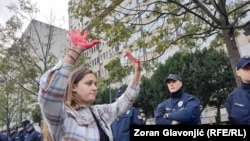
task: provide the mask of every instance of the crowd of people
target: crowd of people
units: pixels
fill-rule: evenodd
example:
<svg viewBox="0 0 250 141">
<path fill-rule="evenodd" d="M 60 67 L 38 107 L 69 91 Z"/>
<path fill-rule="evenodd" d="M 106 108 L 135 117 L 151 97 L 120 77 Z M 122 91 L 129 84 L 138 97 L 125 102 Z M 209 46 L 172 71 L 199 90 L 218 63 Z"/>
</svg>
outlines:
<svg viewBox="0 0 250 141">
<path fill-rule="evenodd" d="M 18 125 L 19 126 L 14 126 L 9 129 L 10 132 L 9 135 L 3 134 L 5 133 L 0 132 L 0 141 L 43 141 L 43 138 L 42 133 L 41 133 L 35 129 L 33 124 L 32 123 L 28 121 L 29 122 L 23 122 Z"/>
</svg>

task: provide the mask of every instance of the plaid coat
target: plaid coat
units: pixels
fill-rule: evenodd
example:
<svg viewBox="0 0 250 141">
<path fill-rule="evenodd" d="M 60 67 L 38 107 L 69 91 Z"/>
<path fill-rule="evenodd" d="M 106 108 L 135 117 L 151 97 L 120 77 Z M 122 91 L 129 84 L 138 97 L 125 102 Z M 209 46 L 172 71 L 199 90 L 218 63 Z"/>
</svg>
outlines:
<svg viewBox="0 0 250 141">
<path fill-rule="evenodd" d="M 96 123 L 92 114 L 93 113 L 96 117 L 101 127 L 108 136 L 111 141 L 113 141 L 112 133 L 110 125 L 118 116 L 125 112 L 131 107 L 138 95 L 139 91 L 139 84 L 133 85 L 129 85 L 124 93 L 118 100 L 113 103 L 109 104 L 96 105 L 89 107 L 81 107 L 80 110 L 73 110 L 65 106 L 63 100 L 67 85 L 69 76 L 73 69 L 72 65 L 61 63 L 63 62 L 59 61 L 56 66 L 46 72 L 40 79 L 40 89 L 38 93 L 38 99 L 41 109 L 43 116 L 45 117 L 51 132 L 54 141 L 100 141 L 99 131 Z M 48 78 L 50 78 L 52 73 L 56 74 L 52 82 L 48 85 Z"/>
</svg>

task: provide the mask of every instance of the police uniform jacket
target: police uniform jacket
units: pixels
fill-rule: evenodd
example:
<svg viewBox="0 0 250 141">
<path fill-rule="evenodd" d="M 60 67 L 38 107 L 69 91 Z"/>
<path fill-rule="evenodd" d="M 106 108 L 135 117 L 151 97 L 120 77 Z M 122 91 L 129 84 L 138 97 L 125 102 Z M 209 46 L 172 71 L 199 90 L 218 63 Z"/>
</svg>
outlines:
<svg viewBox="0 0 250 141">
<path fill-rule="evenodd" d="M 236 89 L 229 95 L 227 100 L 224 105 L 228 113 L 228 117 L 231 124 L 235 124 L 250 125 L 250 84 L 244 84 L 244 82 L 241 86 Z"/>
<path fill-rule="evenodd" d="M 171 125 L 172 121 L 175 120 L 181 123 L 181 124 L 190 125 L 196 125 L 200 124 L 200 118 L 201 112 L 200 107 L 200 103 L 197 97 L 194 96 L 187 93 L 184 93 L 182 89 L 180 89 L 180 90 L 171 95 L 168 99 L 158 105 L 156 111 L 155 124 L 158 125 Z"/>
<path fill-rule="evenodd" d="M 114 141 L 129 141 L 130 139 L 130 125 L 142 125 L 143 123 L 143 121 L 141 117 L 140 112 L 137 108 L 133 107 L 131 107 L 128 111 L 120 116 L 113 122 L 111 126 L 114 138 Z"/>
</svg>

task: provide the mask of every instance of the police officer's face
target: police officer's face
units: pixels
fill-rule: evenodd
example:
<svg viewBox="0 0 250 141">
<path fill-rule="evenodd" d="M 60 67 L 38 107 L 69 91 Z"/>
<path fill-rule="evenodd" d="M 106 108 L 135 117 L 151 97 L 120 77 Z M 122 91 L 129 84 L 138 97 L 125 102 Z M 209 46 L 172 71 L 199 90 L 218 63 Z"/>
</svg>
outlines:
<svg viewBox="0 0 250 141">
<path fill-rule="evenodd" d="M 246 83 L 250 83 L 250 64 L 248 64 L 248 65 L 243 68 L 242 68 L 238 70 L 237 69 L 237 74 L 242 80 L 242 82 Z"/>
<path fill-rule="evenodd" d="M 25 129 L 23 127 L 19 127 L 18 130 L 19 131 L 21 131 Z"/>
<path fill-rule="evenodd" d="M 28 132 L 32 130 L 31 129 L 34 127 L 30 126 L 27 128 L 26 129 Z"/>
<path fill-rule="evenodd" d="M 171 93 L 178 91 L 182 86 L 182 82 L 178 80 L 168 80 L 167 83 L 168 88 Z"/>
</svg>

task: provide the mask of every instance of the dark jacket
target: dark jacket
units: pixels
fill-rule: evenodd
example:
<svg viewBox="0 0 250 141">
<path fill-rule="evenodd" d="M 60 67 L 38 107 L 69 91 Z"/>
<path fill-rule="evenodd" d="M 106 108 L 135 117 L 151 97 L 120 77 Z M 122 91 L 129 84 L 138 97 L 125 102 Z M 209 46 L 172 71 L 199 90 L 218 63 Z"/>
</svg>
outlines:
<svg viewBox="0 0 250 141">
<path fill-rule="evenodd" d="M 26 132 L 26 133 L 24 141 L 43 141 L 42 134 L 34 129 L 34 127 L 30 130 L 32 131 Z"/>
<path fill-rule="evenodd" d="M 197 97 L 194 96 L 187 93 L 185 93 L 181 90 L 178 91 L 178 92 L 163 102 L 158 105 L 156 111 L 155 124 L 158 125 L 171 125 L 172 121 L 175 120 L 185 125 L 198 125 L 201 123 L 200 118 L 201 113 L 200 106 L 200 102 Z M 167 113 L 168 113 L 168 117 L 167 118 L 163 116 Z"/>
<path fill-rule="evenodd" d="M 16 131 L 10 133 L 8 139 L 9 137 L 9 141 L 14 141 L 14 137 L 16 133 Z"/>
<path fill-rule="evenodd" d="M 0 133 L 0 141 L 8 141 L 8 137 L 1 132 Z"/>
<path fill-rule="evenodd" d="M 231 124 L 240 125 L 250 125 L 250 84 L 244 84 L 243 82 L 243 84 L 233 91 L 228 97 L 224 105 L 228 113 L 228 117 Z"/>
<path fill-rule="evenodd" d="M 117 118 L 111 125 L 113 135 L 114 139 L 114 141 L 129 141 L 130 139 L 130 125 L 142 125 L 143 123 L 143 121 L 139 110 L 136 108 L 132 106 L 128 111 Z"/>
<path fill-rule="evenodd" d="M 24 137 L 26 133 L 24 129 L 23 131 L 19 132 L 16 132 L 13 136 L 12 141 L 24 141 Z"/>
</svg>

